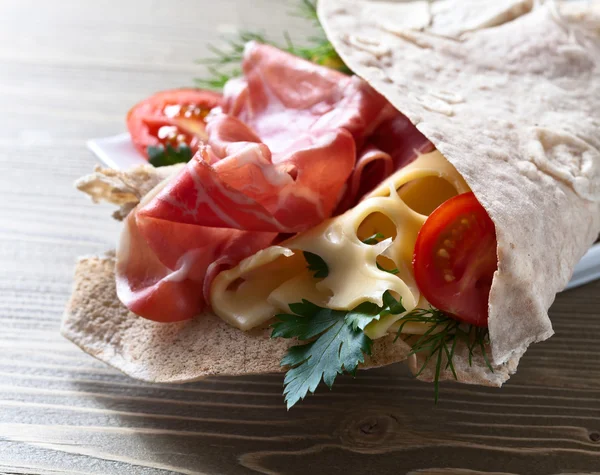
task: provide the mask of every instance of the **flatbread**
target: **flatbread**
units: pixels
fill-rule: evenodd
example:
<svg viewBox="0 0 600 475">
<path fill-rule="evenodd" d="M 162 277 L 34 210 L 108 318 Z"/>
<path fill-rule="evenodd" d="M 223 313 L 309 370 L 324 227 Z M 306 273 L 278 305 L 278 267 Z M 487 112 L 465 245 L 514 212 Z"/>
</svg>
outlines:
<svg viewBox="0 0 600 475">
<path fill-rule="evenodd" d="M 288 348 L 297 342 L 286 339 L 271 339 L 269 326 L 243 333 L 210 312 L 190 321 L 175 323 L 157 323 L 139 317 L 129 311 L 117 298 L 114 273 L 115 261 L 114 252 L 102 257 L 89 257 L 80 259 L 75 270 L 74 287 L 64 315 L 61 330 L 63 335 L 91 355 L 132 377 L 148 382 L 179 383 L 193 381 L 211 375 L 226 375 L 257 374 L 283 371 L 279 363 Z M 127 189 L 127 204 L 135 204 L 154 186 L 170 175 L 168 171 L 142 166 L 119 172 L 97 167 L 94 173 L 80 179 L 77 183 L 98 183 L 99 185 L 79 188 L 96 201 L 105 201 L 122 206 L 122 190 Z M 493 372 L 488 369 L 480 355 L 476 355 L 471 366 L 465 347 L 459 347 L 453 360 L 458 380 L 466 383 L 501 386 L 516 369 L 516 362 L 494 366 Z M 408 359 L 411 371 L 417 374 L 423 362 L 421 358 L 409 357 L 410 347 L 393 335 L 374 341 L 372 354 L 360 368 L 365 369 L 387 365 Z M 430 366 L 418 378 L 428 381 L 432 380 L 434 367 Z M 455 379 L 450 370 L 443 370 L 440 379 Z"/>
<path fill-rule="evenodd" d="M 74 289 L 63 318 L 61 333 L 88 353 L 134 378 L 150 382 L 173 383 L 193 381 L 211 375 L 234 375 L 268 373 L 282 371 L 279 362 L 293 341 L 281 338 L 271 339 L 269 326 L 245 332 L 231 326 L 212 313 L 207 313 L 189 321 L 169 324 L 157 323 L 138 317 L 121 304 L 116 295 L 114 270 L 115 260 L 113 256 L 81 258 L 76 267 Z M 409 349 L 404 343 L 393 342 L 394 336 L 375 341 L 372 357 L 366 361 L 364 368 L 378 367 L 406 359 Z"/>
<path fill-rule="evenodd" d="M 483 0 L 399 3 L 370 0 L 321 0 L 318 5 L 319 17 L 331 42 L 350 69 L 366 80 L 416 125 L 460 172 L 494 221 L 497 233 L 499 268 L 494 277 L 489 304 L 489 325 L 493 362 L 514 364 L 530 343 L 546 339 L 554 333 L 547 312 L 557 293 L 567 285 L 575 265 L 600 232 L 600 22 L 600 2 L 594 1 L 558 6 L 553 2 Z"/>
<path fill-rule="evenodd" d="M 547 313 L 556 293 L 566 285 L 574 266 L 600 231 L 600 123 L 597 112 L 600 108 L 600 14 L 598 4 L 576 6 L 562 13 L 550 5 L 534 7 L 533 0 L 447 2 L 403 4 L 360 0 L 320 0 L 319 12 L 329 37 L 347 64 L 399 108 L 459 170 L 493 219 L 497 227 L 499 266 L 490 295 L 490 327 L 494 372 L 490 371 L 480 355 L 470 364 L 466 347 L 457 348 L 454 363 L 459 381 L 499 386 L 515 371 L 520 357 L 530 343 L 548 338 L 553 332 Z M 65 313 L 61 332 L 87 352 L 137 379 L 159 382 L 188 382 L 210 375 L 236 375 L 280 371 L 279 361 L 292 341 L 270 338 L 268 327 L 242 333 L 210 313 L 188 322 L 160 324 L 134 316 L 116 299 L 113 256 L 81 259 L 77 267 L 74 291 Z M 122 207 L 116 217 L 122 219 L 152 187 L 175 171 L 142 167 L 126 173 L 100 169 L 77 185 L 96 200 L 107 200 Z M 407 359 L 410 347 L 390 336 L 376 341 L 372 357 L 364 367 L 376 367 Z M 408 366 L 416 373 L 424 360 L 411 355 Z M 433 380 L 435 368 L 430 364 L 419 378 Z M 440 379 L 453 379 L 451 371 L 444 369 Z"/>
</svg>

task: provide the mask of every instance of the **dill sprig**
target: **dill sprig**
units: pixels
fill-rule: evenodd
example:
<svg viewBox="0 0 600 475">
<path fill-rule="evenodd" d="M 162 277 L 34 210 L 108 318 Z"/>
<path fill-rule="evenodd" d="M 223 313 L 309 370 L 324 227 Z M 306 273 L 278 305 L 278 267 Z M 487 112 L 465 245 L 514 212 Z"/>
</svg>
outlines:
<svg viewBox="0 0 600 475">
<path fill-rule="evenodd" d="M 298 6 L 297 10 L 292 13 L 297 16 L 302 17 L 308 20 L 313 22 L 316 26 L 320 28 L 320 23 L 318 18 L 316 0 L 302 0 Z"/>
<path fill-rule="evenodd" d="M 427 309 L 417 308 L 408 313 L 399 320 L 400 325 L 397 331 L 396 339 L 400 338 L 403 330 L 408 323 L 420 323 L 430 325 L 423 335 L 404 335 L 402 339 L 412 346 L 409 355 L 425 354 L 424 361 L 415 376 L 421 375 L 433 359 L 435 363 L 434 384 L 434 399 L 437 404 L 439 393 L 439 382 L 442 370 L 451 369 L 454 379 L 458 379 L 453 360 L 458 341 L 463 341 L 468 351 L 468 362 L 471 367 L 476 350 L 480 351 L 487 367 L 493 372 L 493 368 L 487 356 L 486 346 L 489 342 L 489 329 L 461 323 L 438 309 L 431 307 Z M 447 359 L 444 367 L 444 357 Z"/>
<path fill-rule="evenodd" d="M 227 46 L 227 49 L 219 48 L 209 43 L 207 47 L 214 55 L 213 57 L 197 61 L 201 64 L 211 65 L 213 66 L 233 64 L 238 65 L 242 62 L 245 44 L 251 41 L 256 41 L 262 43 L 269 43 L 265 36 L 260 33 L 248 31 L 240 31 L 237 38 L 224 40 Z"/>
<path fill-rule="evenodd" d="M 206 67 L 210 75 L 206 78 L 195 78 L 194 81 L 197 86 L 202 88 L 221 91 L 229 80 L 235 77 L 239 77 L 242 71 L 238 68 L 226 72 L 214 67 Z"/>
<path fill-rule="evenodd" d="M 242 74 L 241 65 L 243 59 L 244 49 L 247 42 L 254 41 L 267 44 L 271 44 L 262 33 L 246 31 L 241 31 L 236 38 L 224 39 L 226 45 L 220 48 L 212 44 L 208 44 L 207 47 L 214 56 L 199 60 L 196 63 L 205 65 L 209 74 L 206 78 L 198 78 L 194 80 L 198 86 L 210 89 L 221 90 L 227 81 Z"/>
<path fill-rule="evenodd" d="M 295 48 L 289 42 L 286 50 L 293 54 L 318 64 L 335 69 L 346 74 L 351 74 L 351 70 L 344 63 L 335 50 L 333 46 L 328 40 L 319 20 L 317 12 L 316 0 L 302 0 L 294 15 L 305 19 L 313 23 L 316 33 L 312 36 L 308 38 L 308 46 Z"/>
<path fill-rule="evenodd" d="M 298 9 L 290 14 L 311 21 L 316 30 L 315 34 L 307 39 L 307 44 L 302 46 L 295 45 L 287 32 L 283 33 L 285 44 L 279 44 L 270 40 L 263 33 L 248 31 L 242 31 L 234 38 L 224 39 L 225 44 L 221 48 L 209 43 L 208 48 L 214 56 L 197 61 L 207 67 L 208 74 L 206 78 L 196 78 L 195 83 L 200 87 L 221 90 L 227 81 L 242 74 L 241 67 L 245 45 L 249 40 L 271 45 L 314 63 L 334 69 L 347 74 L 352 73 L 336 52 L 331 43 L 327 39 L 318 19 L 316 5 L 316 0 L 302 0 Z"/>
</svg>

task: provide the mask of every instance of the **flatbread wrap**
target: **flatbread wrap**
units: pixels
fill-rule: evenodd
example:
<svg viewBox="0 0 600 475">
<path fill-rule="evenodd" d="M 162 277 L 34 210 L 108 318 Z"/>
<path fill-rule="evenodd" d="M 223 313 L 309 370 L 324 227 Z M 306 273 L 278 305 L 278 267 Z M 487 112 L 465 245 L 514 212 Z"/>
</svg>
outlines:
<svg viewBox="0 0 600 475">
<path fill-rule="evenodd" d="M 600 120 L 600 11 L 598 2 L 563 4 L 526 2 L 436 2 L 388 3 L 363 0 L 320 0 L 319 16 L 330 42 L 353 75 L 346 75 L 300 60 L 269 45 L 250 43 L 245 50 L 243 76 L 227 83 L 222 100 L 205 117 L 206 127 L 187 166 L 156 168 L 149 165 L 122 172 L 100 169 L 78 182 L 78 187 L 95 198 L 122 206 L 115 216 L 125 222 L 116 256 L 82 259 L 77 267 L 75 288 L 63 321 L 62 333 L 88 352 L 136 378 L 163 382 L 184 382 L 215 374 L 235 375 L 287 370 L 285 394 L 289 407 L 315 389 L 321 379 L 330 386 L 339 373 L 406 360 L 417 377 L 436 383 L 444 378 L 499 387 L 515 370 L 528 345 L 553 335 L 547 310 L 600 230 Z"/>
</svg>

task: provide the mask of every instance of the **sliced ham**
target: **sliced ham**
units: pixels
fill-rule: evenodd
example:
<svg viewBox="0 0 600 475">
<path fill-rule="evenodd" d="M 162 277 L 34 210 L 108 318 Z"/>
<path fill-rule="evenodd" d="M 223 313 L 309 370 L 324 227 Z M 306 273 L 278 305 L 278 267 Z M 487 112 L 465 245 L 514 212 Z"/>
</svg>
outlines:
<svg viewBox="0 0 600 475">
<path fill-rule="evenodd" d="M 118 251 L 117 286 L 119 298 L 136 314 L 158 321 L 177 321 L 191 318 L 203 309 L 213 277 L 220 271 L 235 265 L 242 259 L 271 244 L 280 234 L 301 232 L 354 204 L 364 194 L 399 167 L 407 163 L 431 144 L 364 81 L 305 61 L 270 46 L 251 43 L 246 48 L 243 67 L 244 76 L 227 84 L 222 106 L 213 110 L 208 118 L 207 141 L 180 174 L 159 186 L 128 217 Z"/>
<path fill-rule="evenodd" d="M 426 139 L 406 117 L 395 110 L 390 106 L 392 112 L 380 124 L 369 138 L 367 143 L 361 151 L 351 177 L 348 182 L 348 188 L 335 213 L 341 213 L 354 205 L 358 198 L 362 197 L 377 186 L 384 179 L 395 171 L 412 162 L 418 155 L 431 152 L 434 148 L 433 144 Z"/>
</svg>

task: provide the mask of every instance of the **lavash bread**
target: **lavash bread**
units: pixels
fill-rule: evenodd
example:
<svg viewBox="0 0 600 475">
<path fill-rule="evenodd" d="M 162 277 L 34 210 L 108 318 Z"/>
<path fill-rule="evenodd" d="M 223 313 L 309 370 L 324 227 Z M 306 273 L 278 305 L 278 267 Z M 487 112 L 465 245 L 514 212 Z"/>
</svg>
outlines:
<svg viewBox="0 0 600 475">
<path fill-rule="evenodd" d="M 61 330 L 63 335 L 88 353 L 134 378 L 150 382 L 173 383 L 194 381 L 210 375 L 226 375 L 257 374 L 283 371 L 280 362 L 286 351 L 295 342 L 287 339 L 271 339 L 269 326 L 245 332 L 231 326 L 210 312 L 190 321 L 164 324 L 144 319 L 130 312 L 117 298 L 114 272 L 116 260 L 112 252 L 105 256 L 81 258 L 76 266 L 73 291 L 64 314 Z M 114 217 L 123 220 L 147 193 L 180 170 L 180 165 L 157 168 L 147 165 L 141 165 L 125 171 L 96 167 L 94 173 L 80 178 L 74 185 L 81 191 L 89 195 L 94 202 L 107 202 L 121 207 Z M 394 335 L 375 341 L 371 357 L 366 359 L 363 368 L 379 367 L 406 359 L 410 349 L 404 342 L 394 342 Z"/>
<path fill-rule="evenodd" d="M 150 382 L 173 383 L 194 381 L 210 375 L 235 375 L 269 373 L 281 371 L 280 361 L 287 349 L 294 341 L 280 338 L 270 339 L 270 329 L 266 327 L 244 332 L 230 325 L 212 313 L 207 313 L 189 321 L 165 324 L 144 319 L 133 314 L 119 301 L 116 294 L 114 269 L 116 260 L 113 256 L 81 258 L 76 267 L 74 289 L 65 313 L 61 330 L 63 335 L 88 353 L 134 378 Z M 395 336 L 391 335 L 374 343 L 372 357 L 366 360 L 364 368 L 378 367 L 405 360 L 410 349 L 402 342 L 393 342 Z"/>
<path fill-rule="evenodd" d="M 529 344 L 549 338 L 553 332 L 547 311 L 558 292 L 566 286 L 575 265 L 600 232 L 600 2 L 557 3 L 528 0 L 493 0 L 396 3 L 371 0 L 321 0 L 318 4 L 319 17 L 330 41 L 346 64 L 381 93 L 417 127 L 460 172 L 496 225 L 499 266 L 493 281 L 489 304 L 489 326 L 493 360 L 497 365 L 521 356 Z"/>
<path fill-rule="evenodd" d="M 159 323 L 144 319 L 130 312 L 117 298 L 114 273 L 115 263 L 114 252 L 102 257 L 81 258 L 76 266 L 73 291 L 64 314 L 61 330 L 63 335 L 91 355 L 134 378 L 151 382 L 174 383 L 194 381 L 210 375 L 229 375 L 256 374 L 282 371 L 280 361 L 289 346 L 297 343 L 293 340 L 279 338 L 271 339 L 268 324 L 262 328 L 244 332 L 231 326 L 212 313 L 206 313 L 190 321 L 174 323 Z M 97 168 L 93 173 L 78 180 L 76 186 L 91 197 L 94 202 L 105 201 L 119 206 L 134 207 L 144 195 L 179 169 L 170 167 L 156 168 L 143 165 L 125 171 Z M 476 355 L 473 366 L 469 365 L 467 349 L 459 346 L 453 360 L 459 381 L 499 387 L 515 370 L 517 361 L 496 366 L 493 373 L 486 367 L 481 356 Z M 414 355 L 409 357 L 410 347 L 403 341 L 390 335 L 374 341 L 371 357 L 367 358 L 361 369 L 383 366 L 409 359 L 409 369 L 416 373 L 422 364 Z M 433 368 L 427 368 L 418 378 L 428 381 L 433 378 Z M 452 371 L 444 369 L 440 379 L 453 379 Z"/>
<path fill-rule="evenodd" d="M 493 17 L 476 8 L 479 2 L 440 2 L 441 7 L 432 8 L 422 2 L 412 5 L 351 0 L 320 0 L 319 11 L 329 36 L 345 61 L 411 119 L 464 176 L 497 225 L 500 263 L 490 298 L 490 323 L 494 372 L 489 370 L 479 355 L 470 366 L 466 347 L 457 348 L 454 363 L 459 381 L 499 386 L 515 371 L 519 359 L 529 343 L 545 339 L 553 333 L 546 313 L 557 291 L 565 285 L 577 260 L 596 236 L 600 227 L 598 167 L 599 125 L 594 110 L 599 110 L 599 69 L 594 54 L 600 29 L 590 6 L 578 6 L 581 12 L 559 17 L 549 6 L 533 8 L 533 2 L 512 0 L 503 4 L 482 2 L 495 8 Z M 92 355 L 138 379 L 159 382 L 185 382 L 216 374 L 231 375 L 280 371 L 279 360 L 293 341 L 269 338 L 268 328 L 243 333 L 209 313 L 189 322 L 159 324 L 134 316 L 117 300 L 114 281 L 114 256 L 82 259 L 77 266 L 74 291 L 64 314 L 62 334 Z M 144 166 L 124 173 L 100 169 L 76 184 L 96 200 L 105 200 L 122 207 L 114 216 L 122 220 L 148 191 L 175 171 Z M 391 336 L 375 342 L 373 356 L 364 367 L 380 366 L 407 359 L 409 346 Z M 408 366 L 416 373 L 424 360 L 411 355 Z M 436 367 L 430 364 L 419 378 L 432 381 Z M 446 368 L 439 379 L 453 379 L 452 373 Z"/>
</svg>

